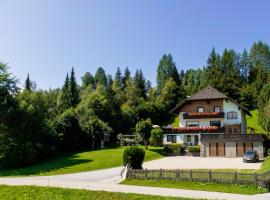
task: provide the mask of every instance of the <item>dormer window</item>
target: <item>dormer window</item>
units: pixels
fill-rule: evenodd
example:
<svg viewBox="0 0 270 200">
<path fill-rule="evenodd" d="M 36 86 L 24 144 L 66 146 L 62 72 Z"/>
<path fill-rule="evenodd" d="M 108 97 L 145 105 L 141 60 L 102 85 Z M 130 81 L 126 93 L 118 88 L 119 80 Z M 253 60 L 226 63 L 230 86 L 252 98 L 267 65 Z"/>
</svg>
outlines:
<svg viewBox="0 0 270 200">
<path fill-rule="evenodd" d="M 234 111 L 230 111 L 232 112 L 227 112 L 227 119 L 237 119 L 238 117 L 238 113 Z"/>
<path fill-rule="evenodd" d="M 219 106 L 214 106 L 214 112 L 221 112 L 221 107 Z"/>
<path fill-rule="evenodd" d="M 204 107 L 197 107 L 197 112 L 203 113 L 204 111 Z"/>
</svg>

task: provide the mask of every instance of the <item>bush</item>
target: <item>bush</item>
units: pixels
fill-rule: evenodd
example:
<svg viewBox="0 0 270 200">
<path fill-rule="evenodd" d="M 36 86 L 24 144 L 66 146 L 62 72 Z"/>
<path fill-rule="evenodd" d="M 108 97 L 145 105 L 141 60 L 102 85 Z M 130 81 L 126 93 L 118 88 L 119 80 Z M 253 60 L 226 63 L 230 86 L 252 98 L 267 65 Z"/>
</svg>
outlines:
<svg viewBox="0 0 270 200">
<path fill-rule="evenodd" d="M 198 145 L 196 146 L 192 146 L 188 147 L 188 151 L 191 153 L 196 153 L 200 152 L 200 146 Z"/>
<path fill-rule="evenodd" d="M 164 150 L 166 154 L 171 155 L 183 155 L 185 151 L 186 148 L 185 145 L 181 144 L 167 144 L 169 145 L 164 145 Z"/>
<path fill-rule="evenodd" d="M 132 146 L 125 149 L 123 153 L 123 165 L 126 166 L 129 162 L 129 157 L 130 159 L 131 168 L 136 169 L 142 169 L 142 164 L 145 156 L 145 152 L 144 149 L 136 146 Z"/>
<path fill-rule="evenodd" d="M 268 148 L 267 151 L 267 156 L 270 156 L 270 148 Z"/>
<path fill-rule="evenodd" d="M 151 133 L 150 144 L 154 146 L 161 146 L 162 142 L 160 141 L 162 141 L 163 131 L 161 128 L 154 128 L 156 129 L 152 129 Z"/>
</svg>

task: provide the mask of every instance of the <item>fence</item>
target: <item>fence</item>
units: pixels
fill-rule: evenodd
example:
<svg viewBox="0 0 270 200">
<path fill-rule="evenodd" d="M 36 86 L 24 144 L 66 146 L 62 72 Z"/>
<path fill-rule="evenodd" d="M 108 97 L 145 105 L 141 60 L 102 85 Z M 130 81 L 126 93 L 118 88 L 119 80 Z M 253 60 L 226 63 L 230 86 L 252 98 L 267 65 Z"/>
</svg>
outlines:
<svg viewBox="0 0 270 200">
<path fill-rule="evenodd" d="M 183 180 L 191 181 L 208 182 L 229 183 L 250 184 L 254 184 L 264 186 L 269 186 L 270 182 L 270 171 L 262 174 L 254 173 L 238 173 L 237 171 L 233 172 L 220 172 L 214 171 L 208 170 L 210 171 L 196 170 L 162 170 L 164 169 L 156 170 L 150 170 L 144 169 L 140 170 L 136 169 L 129 169 L 127 173 L 127 178 L 139 179 L 160 180 L 174 180 L 178 181 Z"/>
</svg>

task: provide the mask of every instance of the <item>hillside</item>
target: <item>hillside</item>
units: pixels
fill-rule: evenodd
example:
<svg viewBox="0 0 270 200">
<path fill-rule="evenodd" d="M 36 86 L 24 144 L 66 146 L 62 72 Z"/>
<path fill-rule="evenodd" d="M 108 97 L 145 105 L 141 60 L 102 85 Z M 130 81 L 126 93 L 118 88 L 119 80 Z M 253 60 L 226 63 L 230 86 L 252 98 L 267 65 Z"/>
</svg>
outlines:
<svg viewBox="0 0 270 200">
<path fill-rule="evenodd" d="M 263 130 L 260 126 L 258 122 L 258 110 L 256 109 L 252 111 L 251 110 L 252 117 L 248 116 L 247 117 L 247 127 L 250 127 L 254 129 L 256 133 L 265 133 L 267 132 Z M 248 129 L 248 134 L 250 131 L 250 129 Z"/>
</svg>

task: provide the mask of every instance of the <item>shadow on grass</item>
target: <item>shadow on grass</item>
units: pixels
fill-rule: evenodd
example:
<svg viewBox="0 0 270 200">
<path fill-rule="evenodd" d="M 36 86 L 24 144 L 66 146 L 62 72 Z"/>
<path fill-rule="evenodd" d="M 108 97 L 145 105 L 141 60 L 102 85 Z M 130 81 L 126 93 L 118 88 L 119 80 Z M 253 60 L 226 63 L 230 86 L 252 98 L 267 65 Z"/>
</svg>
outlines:
<svg viewBox="0 0 270 200">
<path fill-rule="evenodd" d="M 61 168 L 71 167 L 72 166 L 80 164 L 92 162 L 94 160 L 88 159 L 81 159 L 77 158 L 80 156 L 76 155 L 64 155 L 66 156 L 62 156 L 51 159 L 34 164 L 33 165 L 15 169 L 1 169 L 0 167 L 0 176 L 14 176 L 33 175 L 41 175 L 42 173 L 46 173 L 57 170 Z"/>
<path fill-rule="evenodd" d="M 163 156 L 167 156 L 167 155 L 164 150 L 164 148 L 154 148 L 152 149 L 148 149 L 148 150 L 159 154 Z"/>
</svg>

